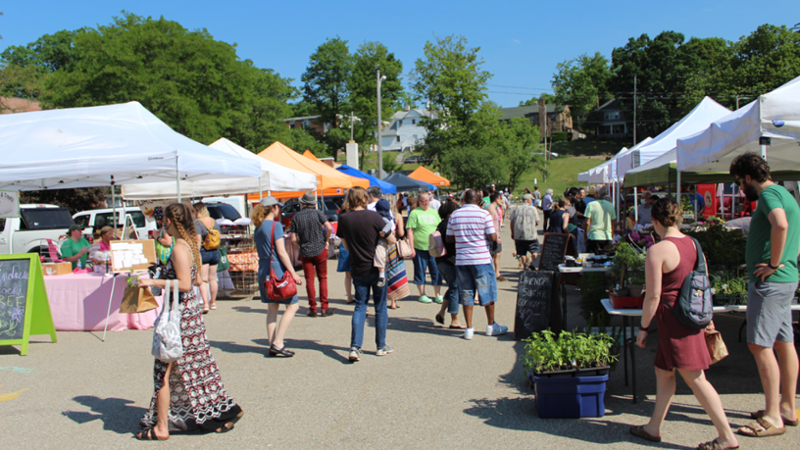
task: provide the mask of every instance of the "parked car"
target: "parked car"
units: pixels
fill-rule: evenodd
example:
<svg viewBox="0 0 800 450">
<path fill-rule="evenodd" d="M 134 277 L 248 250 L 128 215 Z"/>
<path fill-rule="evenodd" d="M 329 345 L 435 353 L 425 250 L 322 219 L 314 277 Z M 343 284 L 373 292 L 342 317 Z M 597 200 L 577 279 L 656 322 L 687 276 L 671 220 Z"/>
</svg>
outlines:
<svg viewBox="0 0 800 450">
<path fill-rule="evenodd" d="M 136 232 L 125 232 L 128 239 L 148 239 L 153 237 L 153 234 L 157 232 L 157 224 L 153 221 L 147 221 L 144 214 L 139 207 L 120 207 L 116 209 L 117 218 L 116 223 L 117 227 L 123 227 L 123 210 L 128 229 L 130 229 L 132 223 Z M 114 209 L 110 208 L 84 211 L 76 213 L 73 217 L 75 223 L 84 227 L 84 234 L 88 234 L 93 235 L 94 230 L 98 230 L 106 225 L 113 226 L 114 222 Z"/>
<path fill-rule="evenodd" d="M 0 254 L 14 254 L 31 253 L 48 254 L 48 247 L 47 238 L 56 243 L 60 240 L 67 238 L 68 228 L 75 223 L 67 208 L 46 204 L 22 204 L 20 208 L 21 218 L 0 219 Z"/>
<path fill-rule="evenodd" d="M 210 217 L 216 221 L 220 219 L 227 219 L 233 222 L 242 217 L 238 210 L 233 206 L 227 203 L 215 202 L 211 202 L 207 203 L 204 201 L 210 216 Z M 223 233 L 227 233 L 233 225 L 223 225 L 219 227 Z"/>
<path fill-rule="evenodd" d="M 430 162 L 431 160 L 432 159 L 419 155 L 414 155 L 416 156 L 411 156 L 405 159 L 404 162 L 405 163 L 413 164 L 417 164 L 425 162 Z"/>
<path fill-rule="evenodd" d="M 325 205 L 323 209 L 323 197 L 317 197 L 317 208 L 323 212 L 331 223 L 335 223 L 338 222 L 338 215 L 344 201 L 344 196 L 334 196 L 330 197 L 324 197 Z M 296 213 L 300 211 L 300 206 L 299 197 L 285 202 L 282 211 L 282 223 L 287 230 L 290 227 L 292 218 Z"/>
<path fill-rule="evenodd" d="M 208 197 L 203 199 L 204 203 L 213 205 L 218 204 L 227 204 L 231 206 L 239 213 L 240 217 L 247 217 L 246 204 L 246 197 L 243 195 L 233 195 L 225 197 Z"/>
</svg>

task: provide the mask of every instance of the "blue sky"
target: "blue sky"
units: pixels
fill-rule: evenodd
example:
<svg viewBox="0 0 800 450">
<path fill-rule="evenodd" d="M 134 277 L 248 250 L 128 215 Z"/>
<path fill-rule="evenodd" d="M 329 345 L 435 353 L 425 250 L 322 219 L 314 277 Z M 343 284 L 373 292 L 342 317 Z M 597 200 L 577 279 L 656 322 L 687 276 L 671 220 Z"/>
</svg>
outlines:
<svg viewBox="0 0 800 450">
<path fill-rule="evenodd" d="M 520 101 L 550 90 L 550 81 L 557 63 L 584 53 L 600 52 L 609 57 L 613 48 L 625 45 L 628 39 L 646 33 L 652 37 L 665 30 L 679 31 L 688 37 L 720 37 L 735 41 L 765 23 L 792 26 L 800 21 L 800 3 L 796 0 L 773 0 L 757 6 L 757 2 L 736 0 L 674 1 L 502 1 L 349 1 L 339 2 L 310 0 L 305 2 L 245 1 L 150 1 L 85 0 L 53 1 L 24 0 L 1 5 L 0 48 L 32 42 L 42 35 L 61 30 L 108 24 L 124 10 L 143 16 L 164 17 L 178 22 L 188 29 L 206 28 L 215 39 L 238 44 L 238 55 L 262 68 L 272 68 L 282 76 L 294 79 L 297 86 L 312 52 L 329 37 L 339 36 L 349 41 L 352 52 L 364 41 L 381 41 L 403 62 L 405 75 L 412 69 L 416 59 L 422 57 L 424 44 L 435 36 L 464 35 L 472 46 L 480 47 L 485 69 L 494 74 L 489 86 L 489 98 L 504 107 L 516 106 Z"/>
</svg>

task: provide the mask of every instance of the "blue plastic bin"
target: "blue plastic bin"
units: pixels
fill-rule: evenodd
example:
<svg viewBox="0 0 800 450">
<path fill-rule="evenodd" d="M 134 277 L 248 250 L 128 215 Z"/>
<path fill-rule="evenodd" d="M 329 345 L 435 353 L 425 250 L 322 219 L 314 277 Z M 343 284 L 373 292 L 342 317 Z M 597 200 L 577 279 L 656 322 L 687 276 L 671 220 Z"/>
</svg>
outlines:
<svg viewBox="0 0 800 450">
<path fill-rule="evenodd" d="M 604 402 L 604 396 L 608 374 L 596 376 L 583 376 L 550 378 L 533 376 L 535 384 L 535 402 L 538 415 L 542 418 L 568 418 L 591 417 L 602 417 L 605 411 Z"/>
</svg>

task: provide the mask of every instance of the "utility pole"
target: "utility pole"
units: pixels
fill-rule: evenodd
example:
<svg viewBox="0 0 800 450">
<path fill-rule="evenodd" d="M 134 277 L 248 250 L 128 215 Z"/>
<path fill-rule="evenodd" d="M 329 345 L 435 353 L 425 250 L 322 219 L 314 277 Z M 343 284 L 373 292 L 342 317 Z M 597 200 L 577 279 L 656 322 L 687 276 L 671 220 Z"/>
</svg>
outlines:
<svg viewBox="0 0 800 450">
<path fill-rule="evenodd" d="M 375 66 L 377 81 L 377 138 L 378 168 L 379 180 L 384 178 L 382 149 L 381 136 L 382 127 L 381 106 L 381 77 L 379 65 Z"/>
<path fill-rule="evenodd" d="M 634 100 L 633 123 L 633 145 L 635 146 L 637 142 L 637 75 L 634 75 Z"/>
<path fill-rule="evenodd" d="M 736 96 L 736 108 L 738 111 L 739 107 L 739 100 L 740 98 L 738 94 Z"/>
<path fill-rule="evenodd" d="M 351 110 L 350 125 L 350 130 L 351 134 L 350 139 L 351 143 L 354 139 L 353 138 L 353 120 L 354 118 L 353 113 Z"/>
<path fill-rule="evenodd" d="M 548 160 L 547 143 L 547 118 L 546 105 L 546 101 L 543 100 L 542 104 L 543 104 L 544 129 L 543 133 L 544 149 L 544 168 L 545 170 L 543 174 L 543 182 L 546 182 L 547 158 Z"/>
</svg>

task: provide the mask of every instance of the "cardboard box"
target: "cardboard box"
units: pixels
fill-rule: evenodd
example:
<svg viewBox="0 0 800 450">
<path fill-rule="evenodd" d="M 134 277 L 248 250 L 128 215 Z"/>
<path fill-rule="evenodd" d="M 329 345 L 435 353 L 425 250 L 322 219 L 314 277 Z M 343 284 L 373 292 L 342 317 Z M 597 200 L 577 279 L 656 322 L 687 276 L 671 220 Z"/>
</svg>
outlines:
<svg viewBox="0 0 800 450">
<path fill-rule="evenodd" d="M 45 263 L 41 264 L 44 276 L 50 276 L 65 275 L 72 274 L 73 272 L 71 263 L 68 262 L 64 263 Z"/>
</svg>

